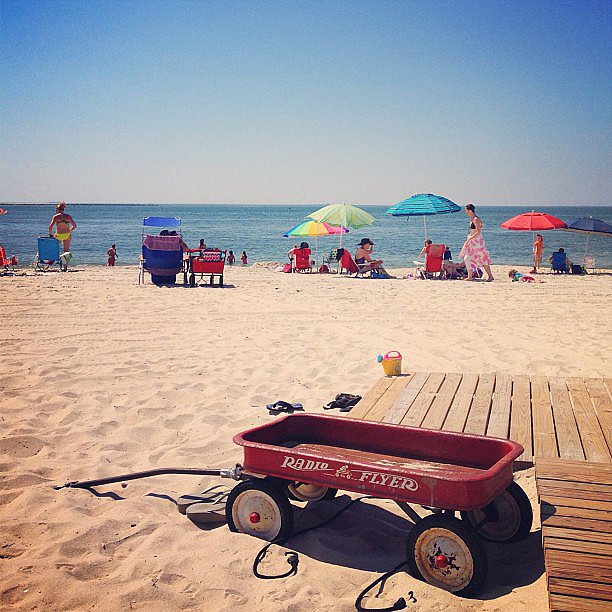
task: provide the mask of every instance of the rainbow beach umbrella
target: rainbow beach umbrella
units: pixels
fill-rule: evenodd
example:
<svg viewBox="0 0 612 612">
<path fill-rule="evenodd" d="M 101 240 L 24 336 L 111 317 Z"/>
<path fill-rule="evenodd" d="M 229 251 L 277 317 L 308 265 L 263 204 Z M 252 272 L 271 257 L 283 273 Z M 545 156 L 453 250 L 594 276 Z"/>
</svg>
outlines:
<svg viewBox="0 0 612 612">
<path fill-rule="evenodd" d="M 318 259 L 318 237 L 327 235 L 338 234 L 341 236 L 349 231 L 346 227 L 335 227 L 324 222 L 320 223 L 311 220 L 307 220 L 297 225 L 282 236 L 287 237 L 293 236 L 296 237 L 315 237 L 315 259 Z"/>
</svg>

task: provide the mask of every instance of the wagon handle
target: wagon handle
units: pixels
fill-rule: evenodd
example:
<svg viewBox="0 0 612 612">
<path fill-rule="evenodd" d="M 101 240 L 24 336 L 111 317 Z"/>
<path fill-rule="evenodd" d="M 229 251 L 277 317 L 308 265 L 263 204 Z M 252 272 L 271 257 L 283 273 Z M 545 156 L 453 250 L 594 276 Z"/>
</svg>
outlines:
<svg viewBox="0 0 612 612">
<path fill-rule="evenodd" d="M 71 481 L 61 485 L 57 485 L 53 487 L 56 491 L 65 488 L 78 488 L 85 489 L 97 486 L 123 481 L 140 479 L 165 474 L 184 474 L 193 475 L 216 476 L 223 478 L 231 478 L 237 480 L 241 479 L 242 466 L 238 464 L 232 468 L 226 469 L 184 468 L 161 468 L 109 477 L 84 481 Z"/>
</svg>

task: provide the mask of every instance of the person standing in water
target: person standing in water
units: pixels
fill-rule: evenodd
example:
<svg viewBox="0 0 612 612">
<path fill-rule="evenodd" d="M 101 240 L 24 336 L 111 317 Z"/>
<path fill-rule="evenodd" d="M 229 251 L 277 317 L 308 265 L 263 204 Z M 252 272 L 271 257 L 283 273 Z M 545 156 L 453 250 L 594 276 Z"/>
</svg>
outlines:
<svg viewBox="0 0 612 612">
<path fill-rule="evenodd" d="M 233 265 L 235 261 L 235 257 L 233 251 L 234 250 L 230 250 L 227 256 L 227 261 L 228 265 Z"/>
<path fill-rule="evenodd" d="M 468 275 L 466 280 L 470 281 L 473 280 L 473 274 L 475 269 L 481 267 L 485 270 L 488 276 L 486 281 L 490 282 L 494 280 L 490 267 L 491 262 L 482 233 L 483 224 L 479 217 L 475 214 L 475 207 L 472 203 L 465 206 L 465 212 L 471 218 L 470 227 L 470 231 L 461 251 L 460 255 L 464 260 Z"/>
<path fill-rule="evenodd" d="M 71 238 L 71 233 L 77 228 L 77 224 L 70 215 L 65 212 L 66 203 L 63 201 L 55 206 L 56 212 L 51 221 L 48 228 L 49 234 L 50 237 L 54 237 L 63 243 L 63 252 L 65 253 L 70 251 Z M 53 235 L 53 226 L 57 227 Z"/>
<path fill-rule="evenodd" d="M 242 266 L 243 265 L 247 265 L 248 261 L 247 260 L 247 255 L 246 251 L 243 251 L 241 257 Z"/>
</svg>

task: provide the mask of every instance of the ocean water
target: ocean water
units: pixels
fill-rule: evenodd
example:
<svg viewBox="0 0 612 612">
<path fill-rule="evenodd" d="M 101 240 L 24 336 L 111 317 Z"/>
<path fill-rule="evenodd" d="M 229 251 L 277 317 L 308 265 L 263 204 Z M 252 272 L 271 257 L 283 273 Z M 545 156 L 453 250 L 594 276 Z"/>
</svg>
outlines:
<svg viewBox="0 0 612 612">
<path fill-rule="evenodd" d="M 286 252 L 294 244 L 306 239 L 315 253 L 315 239 L 283 238 L 283 234 L 320 206 L 312 205 L 171 205 L 70 204 L 67 209 L 78 225 L 72 241 L 73 264 L 106 265 L 106 251 L 112 243 L 116 243 L 119 256 L 117 265 L 137 264 L 141 245 L 142 219 L 146 216 L 175 216 L 181 218 L 183 235 L 188 245 L 195 247 L 203 237 L 207 246 L 233 250 L 238 259 L 243 250 L 247 251 L 250 263 L 261 261 L 286 261 Z M 404 218 L 385 215 L 388 206 L 362 206 L 378 220 L 373 226 L 356 230 L 352 229 L 343 238 L 343 245 L 353 251 L 361 238 L 368 237 L 375 243 L 375 254 L 391 267 L 410 266 L 422 247 L 424 238 L 423 217 Z M 18 255 L 21 267 L 30 265 L 35 257 L 37 237 L 47 235 L 47 228 L 54 211 L 53 205 L 5 205 L 8 214 L 0 216 L 0 241 L 10 255 Z M 500 226 L 501 222 L 528 210 L 524 207 L 508 207 L 480 206 L 477 211 L 484 224 L 484 236 L 494 264 L 529 265 L 532 261 L 532 233 L 503 230 Z M 426 217 L 428 235 L 433 241 L 449 245 L 456 260 L 468 231 L 469 220 L 463 212 Z M 582 261 L 587 236 L 564 231 L 543 231 L 545 260 L 551 252 L 563 245 L 571 260 Z M 575 206 L 538 208 L 570 223 L 579 217 L 590 216 L 612 223 L 612 207 Z M 589 254 L 595 257 L 597 267 L 612 268 L 612 238 L 592 236 L 589 241 Z M 318 258 L 339 244 L 338 235 L 318 238 Z"/>
</svg>

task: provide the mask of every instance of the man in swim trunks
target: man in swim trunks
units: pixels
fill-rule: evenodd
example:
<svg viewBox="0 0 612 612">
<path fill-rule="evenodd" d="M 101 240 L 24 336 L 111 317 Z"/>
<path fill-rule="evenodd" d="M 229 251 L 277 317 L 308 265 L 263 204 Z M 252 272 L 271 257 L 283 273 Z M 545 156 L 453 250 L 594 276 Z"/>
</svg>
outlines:
<svg viewBox="0 0 612 612">
<path fill-rule="evenodd" d="M 50 237 L 54 237 L 63 243 L 63 252 L 70 252 L 71 234 L 72 232 L 77 226 L 75 222 L 71 216 L 65 212 L 65 207 L 67 205 L 63 201 L 55 206 L 56 213 L 53 217 L 49 225 L 48 229 Z M 55 236 L 52 232 L 54 224 L 56 227 Z"/>
</svg>

